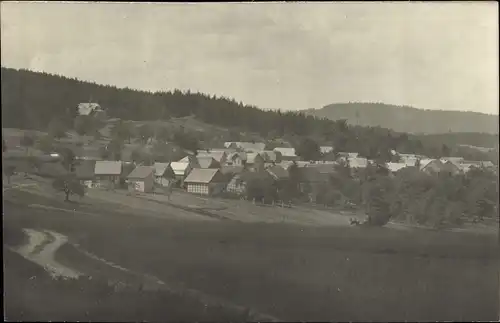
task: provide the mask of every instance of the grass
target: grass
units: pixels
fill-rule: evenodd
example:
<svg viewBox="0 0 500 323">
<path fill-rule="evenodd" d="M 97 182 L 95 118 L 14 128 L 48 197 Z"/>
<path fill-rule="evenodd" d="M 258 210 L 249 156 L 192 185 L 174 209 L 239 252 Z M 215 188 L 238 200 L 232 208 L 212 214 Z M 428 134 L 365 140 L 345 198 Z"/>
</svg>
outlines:
<svg viewBox="0 0 500 323">
<path fill-rule="evenodd" d="M 498 241 L 496 236 L 464 233 L 424 231 L 402 231 L 379 228 L 302 227 L 283 224 L 244 224 L 231 221 L 164 221 L 102 211 L 102 217 L 68 216 L 57 212 L 39 211 L 34 215 L 16 211 L 16 215 L 5 220 L 5 227 L 41 227 L 64 233 L 87 250 L 115 263 L 138 272 L 151 274 L 165 281 L 179 283 L 286 320 L 365 321 L 439 321 L 498 320 Z"/>
<path fill-rule="evenodd" d="M 246 313 L 242 312 L 232 311 L 222 307 L 207 307 L 199 301 L 176 295 L 164 291 L 144 292 L 131 291 L 114 292 L 113 287 L 108 285 L 107 281 L 96 279 L 90 280 L 86 277 L 73 280 L 54 280 L 40 267 L 25 260 L 20 256 L 4 249 L 5 279 L 4 294 L 5 298 L 5 320 L 10 321 L 102 321 L 110 322 L 127 321 L 179 322 L 184 321 L 246 321 Z"/>
</svg>

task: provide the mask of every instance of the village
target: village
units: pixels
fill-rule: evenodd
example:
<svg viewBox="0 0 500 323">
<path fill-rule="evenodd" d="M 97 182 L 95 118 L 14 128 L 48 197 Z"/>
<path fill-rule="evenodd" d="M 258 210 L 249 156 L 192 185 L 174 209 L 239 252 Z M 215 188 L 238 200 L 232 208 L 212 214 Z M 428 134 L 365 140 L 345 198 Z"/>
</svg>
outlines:
<svg viewBox="0 0 500 323">
<path fill-rule="evenodd" d="M 335 152 L 333 146 L 320 146 L 321 159 L 317 160 L 302 160 L 290 144 L 282 141 L 280 146 L 269 149 L 265 142 L 225 142 L 221 145 L 193 151 L 181 150 L 182 159 L 163 162 L 153 161 L 147 165 L 133 160 L 132 144 L 124 147 L 120 160 L 102 159 L 96 141 L 89 140 L 85 143 L 74 144 L 80 136 L 75 135 L 59 139 L 59 146 L 71 149 L 74 153 L 76 162 L 72 173 L 80 183 L 88 190 L 102 189 L 157 194 L 171 195 L 173 189 L 181 190 L 195 195 L 232 197 L 242 199 L 247 199 L 247 183 L 253 179 L 265 180 L 275 191 L 290 184 L 292 168 L 296 170 L 295 180 L 301 193 L 305 194 L 309 203 L 315 204 L 321 189 L 315 189 L 328 182 L 331 175 L 336 172 L 334 165 L 341 163 L 347 164 L 355 172 L 375 163 L 375 161 L 361 157 L 356 152 Z M 460 157 L 446 157 L 435 159 L 420 155 L 400 153 L 392 150 L 390 154 L 397 155 L 399 162 L 388 162 L 384 164 L 392 176 L 403 169 L 411 167 L 425 173 L 447 172 L 453 174 L 466 173 L 472 168 L 493 168 L 493 163 L 489 161 L 467 161 Z M 36 173 L 43 177 L 56 178 L 67 175 L 72 172 L 65 169 L 61 163 L 61 156 L 55 152 L 47 154 L 39 153 L 39 158 L 42 162 L 36 165 L 21 158 L 27 153 L 21 146 L 22 136 L 5 135 L 7 148 L 3 158 L 8 165 L 11 159 L 16 173 Z M 102 120 L 107 128 L 117 123 L 117 119 L 107 119 L 106 110 L 96 103 L 83 103 L 78 106 L 78 115 Z M 291 206 L 291 200 L 272 198 L 268 203 Z M 259 202 L 263 201 L 263 196 L 258 194 Z M 145 145 L 152 149 L 150 141 Z M 249 198 L 255 203 L 256 197 Z M 151 141 L 160 140 L 152 137 Z M 103 140 L 101 146 L 107 143 Z M 30 155 L 34 154 L 31 148 Z"/>
</svg>

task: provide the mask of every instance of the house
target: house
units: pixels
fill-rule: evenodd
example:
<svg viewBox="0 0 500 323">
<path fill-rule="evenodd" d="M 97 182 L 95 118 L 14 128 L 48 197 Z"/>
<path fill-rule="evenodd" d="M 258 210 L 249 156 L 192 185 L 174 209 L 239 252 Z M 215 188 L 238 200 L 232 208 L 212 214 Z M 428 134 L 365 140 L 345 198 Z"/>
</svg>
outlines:
<svg viewBox="0 0 500 323">
<path fill-rule="evenodd" d="M 203 169 L 212 168 L 220 168 L 221 164 L 212 157 L 208 156 L 201 156 L 203 157 L 198 156 L 197 157 L 199 168 L 205 168 Z"/>
<path fill-rule="evenodd" d="M 78 114 L 82 116 L 90 116 L 98 118 L 102 120 L 106 119 L 106 112 L 99 104 L 95 103 L 80 103 L 77 108 L 78 110 Z"/>
<path fill-rule="evenodd" d="M 245 165 L 250 167 L 254 169 L 260 169 L 264 167 L 265 160 L 264 159 L 259 153 L 247 153 L 246 156 L 246 160 Z"/>
<path fill-rule="evenodd" d="M 100 188 L 104 188 L 113 189 L 120 186 L 122 178 L 122 166 L 123 166 L 121 161 L 96 161 L 95 166 L 94 172 L 96 181 L 96 187 Z"/>
<path fill-rule="evenodd" d="M 420 160 L 420 170 L 427 173 L 431 174 L 432 173 L 438 173 L 444 168 L 444 164 L 438 159 L 424 159 Z"/>
<path fill-rule="evenodd" d="M 175 176 L 175 180 L 178 187 L 183 187 L 185 178 L 186 178 L 193 168 L 190 163 L 186 162 L 171 162 L 170 165 L 173 171 Z"/>
<path fill-rule="evenodd" d="M 395 173 L 400 170 L 409 166 L 405 163 L 401 163 L 389 162 L 387 163 L 386 164 L 387 168 L 391 173 Z"/>
<path fill-rule="evenodd" d="M 214 159 L 218 164 L 222 165 L 226 163 L 227 158 L 227 154 L 225 151 L 205 150 L 198 150 L 197 153 L 197 157 L 210 157 Z"/>
<path fill-rule="evenodd" d="M 155 181 L 158 185 L 163 186 L 169 186 L 172 181 L 175 181 L 175 174 L 172 168 L 170 163 L 163 163 L 155 162 L 153 166 L 154 169 L 154 173 Z"/>
<path fill-rule="evenodd" d="M 316 202 L 316 197 L 321 191 L 324 186 L 328 183 L 329 179 L 329 175 L 334 172 L 333 166 L 328 164 L 329 168 L 325 167 L 325 165 L 316 166 L 306 167 L 299 168 L 299 176 L 300 180 L 299 185 L 300 192 L 309 194 L 309 198 L 310 202 Z"/>
<path fill-rule="evenodd" d="M 196 156 L 190 154 L 186 156 L 180 160 L 179 161 L 179 162 L 184 163 L 188 163 L 191 167 L 192 168 L 200 168 L 200 166 L 198 160 Z"/>
<path fill-rule="evenodd" d="M 462 172 L 461 165 L 458 163 L 453 162 L 449 160 L 445 162 L 442 162 L 443 166 L 441 171 L 446 171 L 454 175 L 459 173 Z"/>
<path fill-rule="evenodd" d="M 238 166 L 242 165 L 246 162 L 247 158 L 247 154 L 244 152 L 233 152 L 228 155 L 226 161 L 225 165 L 231 165 Z"/>
<path fill-rule="evenodd" d="M 299 159 L 297 155 L 296 156 L 295 148 L 281 147 L 277 147 L 272 150 L 279 152 L 280 154 L 281 152 L 281 159 L 283 160 L 292 161 L 297 160 Z"/>
<path fill-rule="evenodd" d="M 242 150 L 246 152 L 255 152 L 253 153 L 259 152 L 265 149 L 266 144 L 264 143 L 259 142 L 255 143 L 256 142 L 225 142 L 224 145 L 225 148 L 238 149 Z"/>
<path fill-rule="evenodd" d="M 198 194 L 207 195 L 214 195 L 219 193 L 223 191 L 226 185 L 225 178 L 221 172 L 217 169 L 208 169 L 194 168 L 187 177 L 184 181 L 187 186 L 187 192 Z"/>
<path fill-rule="evenodd" d="M 260 153 L 263 158 L 264 158 L 265 162 L 278 163 L 280 163 L 282 159 L 282 156 L 280 152 L 279 151 L 269 150 L 265 150 Z"/>
<path fill-rule="evenodd" d="M 75 167 L 76 178 L 79 180 L 81 184 L 88 188 L 92 188 L 95 187 L 95 165 L 96 161 L 92 160 L 80 160 Z"/>
<path fill-rule="evenodd" d="M 327 154 L 329 153 L 334 151 L 332 150 L 334 150 L 332 146 L 320 146 L 320 150 L 321 154 Z"/>
<path fill-rule="evenodd" d="M 226 190 L 228 192 L 233 193 L 238 195 L 242 195 L 246 193 L 247 185 L 249 181 L 254 180 L 259 180 L 266 181 L 271 184 L 275 182 L 271 175 L 266 171 L 260 171 L 258 170 L 254 171 L 244 170 L 240 173 L 234 175 L 227 185 Z"/>
<path fill-rule="evenodd" d="M 230 181 L 229 182 L 226 188 L 226 191 L 232 193 L 240 195 L 244 194 L 246 190 L 246 182 L 242 179 L 242 175 L 241 173 L 239 174 L 234 174 Z"/>
<path fill-rule="evenodd" d="M 127 181 L 129 190 L 133 191 L 146 192 L 150 192 L 154 191 L 154 184 L 155 180 L 154 176 L 155 168 L 151 166 L 137 166 L 127 177 Z"/>
<path fill-rule="evenodd" d="M 366 168 L 369 162 L 367 158 L 359 157 L 352 157 L 352 155 L 349 157 L 340 157 L 340 160 L 343 160 L 348 162 L 350 167 L 353 168 Z"/>
</svg>

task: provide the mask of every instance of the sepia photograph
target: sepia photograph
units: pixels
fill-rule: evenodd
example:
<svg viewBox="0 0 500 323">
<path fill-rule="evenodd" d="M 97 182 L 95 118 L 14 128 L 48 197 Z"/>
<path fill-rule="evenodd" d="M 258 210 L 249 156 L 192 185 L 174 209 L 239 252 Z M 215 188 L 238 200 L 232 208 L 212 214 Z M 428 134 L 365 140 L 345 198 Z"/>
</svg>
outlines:
<svg viewBox="0 0 500 323">
<path fill-rule="evenodd" d="M 0 5 L 3 219 L 4 320 L 12 322 L 288 322 L 498 321 L 500 317 L 499 162 L 499 10 L 497 1 L 417 2 L 152 2 L 80 2 L 2 1 Z"/>
</svg>

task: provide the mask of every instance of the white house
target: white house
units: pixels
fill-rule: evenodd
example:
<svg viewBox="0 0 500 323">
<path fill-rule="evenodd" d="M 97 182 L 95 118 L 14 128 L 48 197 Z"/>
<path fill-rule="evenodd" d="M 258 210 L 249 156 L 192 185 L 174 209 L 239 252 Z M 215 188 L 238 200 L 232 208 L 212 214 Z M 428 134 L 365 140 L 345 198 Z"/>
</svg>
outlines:
<svg viewBox="0 0 500 323">
<path fill-rule="evenodd" d="M 163 163 L 155 162 L 153 166 L 154 170 L 155 182 L 160 185 L 163 186 L 169 186 L 170 183 L 175 180 L 175 174 L 170 164 L 171 163 Z"/>
</svg>

